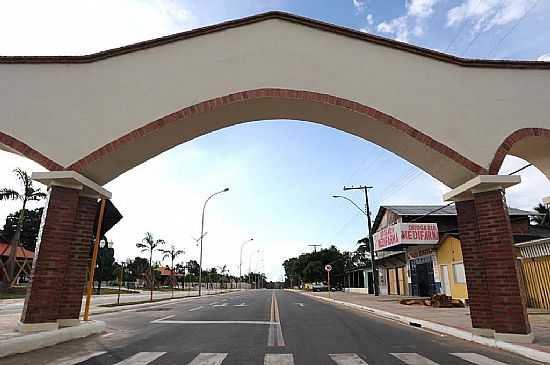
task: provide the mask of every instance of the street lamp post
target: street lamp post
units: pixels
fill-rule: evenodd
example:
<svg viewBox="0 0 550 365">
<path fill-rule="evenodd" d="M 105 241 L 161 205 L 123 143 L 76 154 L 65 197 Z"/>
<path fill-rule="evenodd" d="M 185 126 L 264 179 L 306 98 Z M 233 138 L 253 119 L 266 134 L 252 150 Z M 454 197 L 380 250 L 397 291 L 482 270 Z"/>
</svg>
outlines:
<svg viewBox="0 0 550 365">
<path fill-rule="evenodd" d="M 216 195 L 229 191 L 229 188 L 226 188 L 213 194 L 208 197 L 205 202 L 203 206 L 201 224 L 200 248 L 199 274 L 199 296 L 201 296 L 202 282 L 202 267 L 203 247 L 204 227 L 205 213 L 205 209 L 207 204 L 210 199 Z"/>
<path fill-rule="evenodd" d="M 249 280 L 250 290 L 252 286 L 252 270 L 251 272 L 252 264 L 252 258 L 255 253 L 259 253 L 260 252 L 259 248 L 258 250 L 251 252 L 250 256 L 249 257 L 249 270 L 248 268 L 249 274 Z"/>
<path fill-rule="evenodd" d="M 248 243 L 254 240 L 251 237 L 250 239 L 245 241 L 241 244 L 240 250 L 240 254 L 239 271 L 239 289 L 242 289 L 242 284 L 241 286 L 242 278 L 242 263 L 243 247 Z"/>
<path fill-rule="evenodd" d="M 334 198 L 341 198 L 346 200 L 358 209 L 361 213 L 367 217 L 368 224 L 368 228 L 369 232 L 368 231 L 369 250 L 371 258 L 371 264 L 373 272 L 374 290 L 375 297 L 379 295 L 378 272 L 376 265 L 375 259 L 374 248 L 374 244 L 372 236 L 372 227 L 370 213 L 367 191 L 367 189 L 365 186 L 366 203 L 367 213 L 362 209 L 352 200 L 344 196 L 336 195 L 331 196 Z"/>
</svg>

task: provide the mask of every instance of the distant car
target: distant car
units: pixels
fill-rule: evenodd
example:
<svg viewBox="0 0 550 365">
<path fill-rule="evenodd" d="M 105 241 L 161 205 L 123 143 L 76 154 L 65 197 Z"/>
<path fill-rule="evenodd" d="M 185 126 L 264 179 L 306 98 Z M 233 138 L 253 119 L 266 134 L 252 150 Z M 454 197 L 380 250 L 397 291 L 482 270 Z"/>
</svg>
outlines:
<svg viewBox="0 0 550 365">
<path fill-rule="evenodd" d="M 317 292 L 328 291 L 328 286 L 325 285 L 321 283 L 317 283 L 312 285 L 312 290 L 313 292 Z"/>
</svg>

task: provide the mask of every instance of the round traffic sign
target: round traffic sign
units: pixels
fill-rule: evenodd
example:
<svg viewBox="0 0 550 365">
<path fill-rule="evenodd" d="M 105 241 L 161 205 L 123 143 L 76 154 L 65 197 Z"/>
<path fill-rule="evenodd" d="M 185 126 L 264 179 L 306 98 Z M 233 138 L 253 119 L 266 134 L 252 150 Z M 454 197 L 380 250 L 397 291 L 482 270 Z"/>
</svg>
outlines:
<svg viewBox="0 0 550 365">
<path fill-rule="evenodd" d="M 329 272 L 332 270 L 332 266 L 330 264 L 326 264 L 328 265 L 325 265 L 325 269 L 328 273 Z"/>
</svg>

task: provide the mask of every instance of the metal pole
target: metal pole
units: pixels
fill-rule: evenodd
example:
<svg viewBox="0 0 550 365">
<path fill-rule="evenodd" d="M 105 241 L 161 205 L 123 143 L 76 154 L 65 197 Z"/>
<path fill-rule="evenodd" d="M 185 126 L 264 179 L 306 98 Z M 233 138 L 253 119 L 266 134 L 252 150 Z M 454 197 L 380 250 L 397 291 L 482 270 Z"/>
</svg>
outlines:
<svg viewBox="0 0 550 365">
<path fill-rule="evenodd" d="M 89 274 L 86 293 L 86 297 L 84 313 L 83 320 L 88 321 L 89 319 L 89 311 L 91 300 L 93 285 L 93 281 L 95 272 L 95 268 L 98 254 L 99 244 L 100 238 L 103 219 L 106 203 L 106 199 L 102 198 L 101 203 L 99 215 L 94 246 L 91 263 L 90 264 Z"/>
<path fill-rule="evenodd" d="M 241 285 L 242 277 L 242 259 L 243 249 L 245 244 L 250 242 L 253 241 L 253 238 L 250 239 L 242 243 L 240 249 L 240 254 L 239 273 L 239 289 L 243 288 L 242 287 Z"/>
<path fill-rule="evenodd" d="M 121 286 L 123 278 L 124 268 L 124 264 L 122 261 L 121 266 L 121 271 L 119 277 L 118 295 L 117 296 L 117 305 L 120 304 L 120 300 Z"/>
<path fill-rule="evenodd" d="M 379 296 L 379 281 L 378 272 L 375 259 L 374 245 L 372 231 L 372 227 L 370 207 L 369 202 L 368 195 L 368 191 L 369 187 L 364 187 L 365 198 L 366 202 L 367 217 L 369 233 L 369 242 L 371 259 L 371 263 L 373 272 L 373 276 L 375 296 Z"/>
<path fill-rule="evenodd" d="M 204 227 L 205 211 L 206 205 L 210 199 L 216 195 L 221 193 L 226 192 L 230 189 L 226 188 L 223 190 L 215 193 L 208 197 L 205 202 L 203 206 L 201 224 L 200 248 L 200 252 L 199 273 L 199 291 L 198 295 L 201 296 L 202 290 L 202 267 L 203 247 Z"/>
</svg>

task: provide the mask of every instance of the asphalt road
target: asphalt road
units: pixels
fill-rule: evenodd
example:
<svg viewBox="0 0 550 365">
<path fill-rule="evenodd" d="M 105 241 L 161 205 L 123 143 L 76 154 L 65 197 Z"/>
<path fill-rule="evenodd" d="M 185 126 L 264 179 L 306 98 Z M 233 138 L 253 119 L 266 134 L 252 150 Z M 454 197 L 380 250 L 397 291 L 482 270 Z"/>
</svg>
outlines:
<svg viewBox="0 0 550 365">
<path fill-rule="evenodd" d="M 298 293 L 278 290 L 259 290 L 228 293 L 223 295 L 189 299 L 176 303 L 162 303 L 150 308 L 99 315 L 94 318 L 107 321 L 108 333 L 0 360 L 1 365 L 86 364 L 90 365 L 159 364 L 223 365 L 230 364 L 330 364 L 353 365 L 369 364 L 460 365 L 470 364 L 487 365 L 514 365 L 539 364 L 512 354 L 376 317 L 370 314 L 319 301 Z"/>
</svg>

